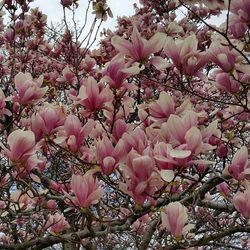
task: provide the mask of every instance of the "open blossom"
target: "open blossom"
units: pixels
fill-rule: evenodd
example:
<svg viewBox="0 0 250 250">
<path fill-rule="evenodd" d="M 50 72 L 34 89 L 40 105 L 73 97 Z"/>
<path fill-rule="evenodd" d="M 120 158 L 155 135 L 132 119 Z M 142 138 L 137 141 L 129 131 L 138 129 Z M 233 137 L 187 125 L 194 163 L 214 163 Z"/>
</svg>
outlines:
<svg viewBox="0 0 250 250">
<path fill-rule="evenodd" d="M 20 178 L 23 175 L 25 175 L 30 172 L 33 168 L 43 168 L 43 160 L 39 160 L 35 154 L 36 148 L 35 136 L 33 132 L 31 131 L 15 130 L 9 135 L 7 140 L 8 148 L 7 148 L 2 144 L 0 144 L 1 147 L 3 148 L 6 155 L 11 161 L 15 167 L 15 169 Z"/>
<path fill-rule="evenodd" d="M 144 131 L 140 128 L 139 127 L 132 131 L 129 131 L 123 134 L 122 139 L 123 139 L 126 151 L 126 152 L 130 152 L 132 148 L 133 149 L 139 153 L 141 153 L 147 148 L 148 144 L 148 140 L 147 136 Z"/>
<path fill-rule="evenodd" d="M 166 119 L 172 114 L 175 112 L 175 104 L 171 96 L 169 95 L 165 92 L 161 92 L 159 98 L 156 102 L 150 103 L 149 108 L 149 112 L 152 117 L 159 119 Z"/>
<path fill-rule="evenodd" d="M 19 209 L 27 211 L 29 211 L 31 210 L 36 206 L 37 198 L 34 198 L 32 192 L 30 191 L 27 192 L 29 193 L 24 193 L 20 190 L 16 190 L 15 192 L 11 193 L 11 201 L 15 203 L 15 207 L 17 210 Z"/>
<path fill-rule="evenodd" d="M 241 21 L 239 17 L 239 16 L 234 15 L 230 15 L 229 20 L 229 27 L 228 31 L 230 35 L 231 35 L 236 39 L 238 39 L 244 36 L 248 28 L 247 24 Z"/>
<path fill-rule="evenodd" d="M 110 89 L 107 87 L 102 86 L 102 85 L 97 83 L 95 79 L 92 77 L 88 77 L 88 78 L 85 84 L 81 87 L 79 91 L 79 95 L 77 97 L 78 102 L 84 106 L 87 110 L 92 111 L 96 111 L 104 108 L 106 103 L 111 100 Z"/>
<path fill-rule="evenodd" d="M 98 203 L 103 194 L 103 189 L 99 187 L 98 186 L 97 178 L 96 180 L 93 175 L 89 170 L 84 176 L 78 175 L 73 175 L 71 181 L 70 185 L 73 192 L 75 196 L 73 197 L 70 196 L 69 198 L 74 204 L 76 206 L 80 208 L 86 208 L 94 204 Z"/>
<path fill-rule="evenodd" d="M 166 34 L 158 32 L 154 35 L 148 40 L 142 37 L 141 36 L 136 26 L 133 26 L 133 31 L 131 35 L 131 42 L 125 39 L 118 36 L 113 36 L 111 42 L 115 49 L 125 55 L 127 55 L 135 61 L 140 62 L 142 62 L 154 53 L 159 51 L 163 48 L 166 38 Z M 159 62 L 155 60 L 158 65 Z M 156 59 L 160 58 L 156 57 Z"/>
<path fill-rule="evenodd" d="M 71 151 L 78 151 L 83 143 L 85 138 L 87 137 L 93 128 L 95 123 L 94 122 L 93 120 L 89 120 L 83 127 L 82 125 L 78 117 L 77 117 L 73 115 L 69 115 L 66 120 L 64 126 L 67 138 L 67 144 Z"/>
<path fill-rule="evenodd" d="M 184 206 L 179 202 L 170 202 L 166 207 L 161 213 L 162 224 L 173 236 L 178 237 L 182 236 L 183 235 L 188 232 L 189 229 L 191 229 L 190 224 L 186 226 L 187 220 L 188 222 L 187 208 Z"/>
<path fill-rule="evenodd" d="M 5 153 L 9 158 L 12 161 L 18 162 L 19 161 L 25 162 L 30 157 L 34 154 L 35 146 L 36 145 L 34 133 L 31 131 L 15 130 L 9 135 L 7 140 L 8 148 L 9 149 L 5 148 L 2 144 L 2 148 L 4 148 Z"/>
<path fill-rule="evenodd" d="M 69 228 L 70 228 L 70 226 L 68 222 L 66 220 L 63 214 L 56 213 L 52 215 L 49 215 L 49 217 L 46 223 L 45 228 L 48 228 L 49 231 L 54 234 L 58 234 Z"/>
<path fill-rule="evenodd" d="M 6 104 L 6 98 L 1 88 L 0 89 L 0 114 L 11 115 L 11 112 L 9 110 L 5 108 Z"/>
<path fill-rule="evenodd" d="M 226 172 L 228 171 L 231 176 L 238 180 L 240 180 L 244 179 L 248 176 L 250 176 L 250 163 L 248 160 L 248 151 L 246 146 L 244 146 L 239 150 L 237 151 L 233 158 L 231 165 L 227 168 Z"/>
<path fill-rule="evenodd" d="M 16 75 L 14 80 L 17 93 L 14 94 L 14 101 L 15 101 L 21 104 L 33 104 L 40 100 L 45 94 L 48 88 L 49 87 L 44 87 L 42 88 L 41 86 L 43 82 L 43 78 L 42 74 L 38 79 L 33 79 L 33 78 L 30 73 L 23 73 L 21 72 Z"/>
<path fill-rule="evenodd" d="M 173 38 L 168 38 L 164 47 L 164 50 L 166 54 L 172 61 L 175 66 L 185 74 L 191 76 L 196 74 L 207 62 L 209 58 L 208 57 L 207 53 L 198 51 L 197 49 L 198 45 L 198 41 L 195 35 L 191 35 L 183 40 L 178 39 L 176 42 Z"/>
<path fill-rule="evenodd" d="M 154 161 L 151 156 L 145 155 L 141 155 L 137 153 L 133 150 L 127 155 L 127 161 L 126 165 L 122 167 L 122 171 L 126 182 L 124 183 L 120 183 L 120 188 L 126 193 L 132 196 L 137 204 L 142 204 L 147 199 L 149 199 L 162 187 L 163 183 L 160 178 L 159 174 L 154 171 L 155 166 Z"/>
<path fill-rule="evenodd" d="M 137 66 L 128 67 L 125 63 L 125 61 L 124 57 L 119 54 L 115 57 L 114 57 L 106 67 L 103 72 L 104 78 L 103 76 L 102 81 L 107 81 L 111 88 L 118 89 L 124 86 L 125 87 L 129 89 L 130 89 L 132 84 L 129 84 L 125 82 L 126 79 L 131 76 L 139 73 L 141 69 Z"/>
<path fill-rule="evenodd" d="M 239 91 L 240 87 L 240 83 L 238 81 L 234 80 L 232 76 L 225 72 L 221 72 L 223 73 L 218 73 L 216 76 L 216 86 L 220 89 L 226 91 L 230 93 L 235 93 Z"/>
<path fill-rule="evenodd" d="M 240 192 L 236 193 L 236 194 L 233 198 L 233 203 L 235 207 L 242 215 L 244 217 L 247 219 L 250 219 L 250 190 L 248 189 L 243 192 L 244 193 Z"/>
<path fill-rule="evenodd" d="M 109 15 L 112 19 L 113 15 L 111 10 L 106 3 L 106 0 L 96 0 L 92 2 L 93 11 L 92 13 L 96 15 L 96 18 L 101 19 L 103 19 L 103 21 L 106 21 Z"/>
<path fill-rule="evenodd" d="M 65 67 L 62 72 L 62 76 L 56 79 L 58 82 L 63 83 L 72 84 L 76 79 L 75 74 L 67 67 Z"/>
<path fill-rule="evenodd" d="M 230 7 L 230 11 L 239 17 L 243 22 L 248 23 L 250 20 L 250 4 L 249 0 L 239 0 L 235 1 L 232 1 Z"/>
<path fill-rule="evenodd" d="M 155 145 L 154 152 L 154 157 L 157 163 L 157 165 L 160 169 L 164 169 L 173 170 L 179 166 L 183 167 L 184 166 L 185 166 L 192 160 L 191 151 L 182 149 L 178 150 L 177 149 L 173 149 L 171 145 L 163 142 L 160 142 Z"/>
<path fill-rule="evenodd" d="M 231 72 L 234 68 L 238 58 L 238 54 L 234 51 L 229 49 L 229 47 L 227 46 L 223 46 L 217 42 L 213 42 L 210 47 L 210 57 L 212 61 L 216 64 L 225 72 Z"/>
<path fill-rule="evenodd" d="M 42 138 L 46 135 L 49 135 L 57 131 L 58 128 L 64 124 L 65 119 L 66 115 L 62 106 L 56 105 L 51 105 L 49 104 L 44 106 L 43 110 L 37 113 L 32 115 L 31 120 L 31 129 L 34 133 L 36 137 L 36 140 L 40 140 Z"/>
<path fill-rule="evenodd" d="M 106 137 L 105 136 L 102 140 L 98 140 L 97 144 L 96 145 L 96 154 L 98 162 L 100 165 L 103 173 L 107 175 L 111 174 L 114 170 L 118 164 L 119 160 L 124 157 L 124 144 L 122 140 L 119 140 L 115 147 L 112 144 L 110 140 Z"/>
</svg>

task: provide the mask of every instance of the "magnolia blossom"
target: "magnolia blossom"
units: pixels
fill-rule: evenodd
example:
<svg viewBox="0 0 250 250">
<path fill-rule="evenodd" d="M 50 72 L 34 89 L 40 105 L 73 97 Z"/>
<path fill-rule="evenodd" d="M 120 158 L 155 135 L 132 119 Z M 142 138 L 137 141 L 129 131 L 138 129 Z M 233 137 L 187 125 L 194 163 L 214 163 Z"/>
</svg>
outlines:
<svg viewBox="0 0 250 250">
<path fill-rule="evenodd" d="M 238 92 L 240 87 L 240 83 L 232 78 L 228 73 L 222 72 L 223 73 L 218 73 L 216 76 L 216 85 L 219 89 L 224 90 L 230 93 L 234 93 Z"/>
<path fill-rule="evenodd" d="M 70 185 L 73 192 L 75 196 L 73 197 L 69 196 L 69 198 L 73 203 L 76 206 L 80 208 L 86 208 L 90 206 L 91 205 L 98 203 L 99 199 L 102 197 L 103 193 L 103 189 L 97 186 L 97 178 L 96 180 L 90 172 L 92 171 L 88 171 L 84 176 L 78 175 L 73 175 L 71 181 Z"/>
<path fill-rule="evenodd" d="M 148 141 L 147 136 L 144 131 L 140 128 L 139 127 L 134 130 L 130 132 L 130 131 L 123 134 L 122 139 L 123 139 L 126 151 L 127 152 L 129 153 L 131 150 L 132 149 L 136 150 L 137 152 L 142 154 L 145 149 L 146 149 L 148 145 Z"/>
<path fill-rule="evenodd" d="M 162 224 L 173 236 L 178 237 L 179 237 L 187 233 L 192 227 L 190 224 L 186 226 L 186 224 L 188 220 L 187 208 L 184 206 L 179 202 L 170 202 L 166 207 L 161 213 L 161 216 Z"/>
<path fill-rule="evenodd" d="M 195 155 L 196 155 L 202 152 L 213 149 L 213 147 L 209 144 L 205 142 L 203 142 L 203 137 L 201 131 L 197 128 L 198 120 L 197 114 L 191 111 L 187 112 L 186 112 L 184 116 L 180 117 L 176 115 L 171 114 L 167 122 L 166 127 L 170 136 L 170 142 L 175 146 L 177 150 L 189 150 Z M 211 133 L 210 136 L 212 135 Z"/>
<path fill-rule="evenodd" d="M 11 199 L 15 204 L 15 209 L 18 210 L 18 209 L 28 211 L 32 211 L 32 209 L 36 206 L 37 198 L 34 198 L 34 197 L 31 191 L 29 191 L 26 193 L 24 193 L 20 190 L 16 190 L 15 192 L 11 193 Z"/>
<path fill-rule="evenodd" d="M 228 197 L 230 193 L 229 185 L 225 182 L 221 183 L 215 187 L 217 188 L 217 189 L 223 196 Z"/>
<path fill-rule="evenodd" d="M 243 22 L 248 23 L 250 20 L 250 2 L 247 0 L 238 0 L 236 1 L 232 1 L 230 7 L 230 11 L 239 17 Z M 227 6 L 228 8 L 228 3 Z"/>
<path fill-rule="evenodd" d="M 103 21 L 106 21 L 108 17 L 109 15 L 109 17 L 113 17 L 112 11 L 111 10 L 106 3 L 106 0 L 96 0 L 92 2 L 93 11 L 92 13 L 96 15 L 96 18 L 101 19 L 103 19 Z"/>
<path fill-rule="evenodd" d="M 228 28 L 229 34 L 231 34 L 234 38 L 238 39 L 244 36 L 248 28 L 246 23 L 242 22 L 239 17 L 238 15 L 230 15 L 229 20 L 229 30 Z"/>
<path fill-rule="evenodd" d="M 20 177 L 27 174 L 34 168 L 39 168 L 43 169 L 44 167 L 43 160 L 39 160 L 35 154 L 36 148 L 35 136 L 33 132 L 31 131 L 15 130 L 9 135 L 7 140 L 8 148 L 6 148 L 1 142 L 0 146 L 3 148 L 6 155 L 11 161 L 17 172 L 16 172 L 19 176 Z"/>
<path fill-rule="evenodd" d="M 248 189 L 243 192 L 238 192 L 233 198 L 233 203 L 235 207 L 242 215 L 244 217 L 247 219 L 250 219 L 250 190 Z"/>
<path fill-rule="evenodd" d="M 104 108 L 106 103 L 111 100 L 112 95 L 111 97 L 110 91 L 108 87 L 101 86 L 100 84 L 97 84 L 96 80 L 92 77 L 88 77 L 88 78 L 85 84 L 81 86 L 77 99 L 80 104 L 84 106 L 87 110 L 92 111 L 96 111 Z"/>
<path fill-rule="evenodd" d="M 61 125 L 62 126 L 64 124 L 65 118 L 66 115 L 62 106 L 56 105 L 52 105 L 46 104 L 48 105 L 44 105 L 43 110 L 37 113 L 32 115 L 31 120 L 31 129 L 34 133 L 36 137 L 36 140 L 40 140 L 42 138 L 46 135 L 49 135 L 57 131 Z"/>
<path fill-rule="evenodd" d="M 120 188 L 126 193 L 132 196 L 137 204 L 142 204 L 145 200 L 150 198 L 156 194 L 154 193 L 161 188 L 163 184 L 159 175 L 154 170 L 154 160 L 147 155 L 141 155 L 137 153 L 132 149 L 127 158 L 127 164 L 122 167 L 122 171 L 125 179 L 125 183 L 120 183 Z"/>
<path fill-rule="evenodd" d="M 227 166 L 229 167 L 224 171 L 229 172 L 230 175 L 236 179 L 239 180 L 245 179 L 246 177 L 250 176 L 250 163 L 248 160 L 248 150 L 246 146 L 244 146 L 239 150 L 237 151 L 233 158 L 231 165 Z"/>
<path fill-rule="evenodd" d="M 103 173 L 108 175 L 112 173 L 117 165 L 120 159 L 124 157 L 124 144 L 122 140 L 119 140 L 115 147 L 114 147 L 109 139 L 105 136 L 102 140 L 98 140 L 97 144 L 96 145 L 96 153 L 97 159 L 101 167 Z"/>
<path fill-rule="evenodd" d="M 49 231 L 54 234 L 59 234 L 69 228 L 70 228 L 70 226 L 69 224 L 66 220 L 63 214 L 56 213 L 52 215 L 49 215 L 49 217 L 46 223 L 45 228 L 48 228 Z"/>
<path fill-rule="evenodd" d="M 33 104 L 40 100 L 45 94 L 48 88 L 49 87 L 41 87 L 43 83 L 43 78 L 42 74 L 38 79 L 33 79 L 33 78 L 30 73 L 23 73 L 21 72 L 16 75 L 14 80 L 17 93 L 14 94 L 14 101 L 15 101 L 21 104 Z"/>
<path fill-rule="evenodd" d="M 166 119 L 172 114 L 175 112 L 175 104 L 171 96 L 169 95 L 165 92 L 161 92 L 159 98 L 156 102 L 151 103 L 149 106 L 149 111 L 150 115 L 157 119 Z"/>
<path fill-rule="evenodd" d="M 128 67 L 125 63 L 125 61 L 124 57 L 120 54 L 119 54 L 111 60 L 109 64 L 107 64 L 103 72 L 104 78 L 103 76 L 102 81 L 107 81 L 111 88 L 118 89 L 124 86 L 125 87 L 130 90 L 133 86 L 132 84 L 129 84 L 125 82 L 126 79 L 131 76 L 139 73 L 141 69 L 137 66 Z"/>
<path fill-rule="evenodd" d="M 73 151 L 78 151 L 83 143 L 85 138 L 89 135 L 93 128 L 95 124 L 93 120 L 89 120 L 83 127 L 80 121 L 77 117 L 73 115 L 69 115 L 66 120 L 64 125 L 65 133 L 66 131 L 67 141 L 68 147 Z"/>
<path fill-rule="evenodd" d="M 34 133 L 31 131 L 15 130 L 9 135 L 7 140 L 8 148 L 8 149 L 2 145 L 1 145 L 4 149 L 5 153 L 9 158 L 11 161 L 20 162 L 25 162 L 30 157 L 34 154 L 35 146 L 36 145 Z"/>
<path fill-rule="evenodd" d="M 81 64 L 81 68 L 87 72 L 89 72 L 94 71 L 95 73 L 94 66 L 95 68 L 96 62 L 96 61 L 93 57 L 88 54 L 87 53 L 82 63 Z"/>
<path fill-rule="evenodd" d="M 9 110 L 5 108 L 6 104 L 6 98 L 1 88 L 0 89 L 0 114 L 4 114 L 10 116 L 11 114 L 11 112 Z"/>
<path fill-rule="evenodd" d="M 238 54 L 234 51 L 229 49 L 227 46 L 223 46 L 217 42 L 213 42 L 210 47 L 210 57 L 212 61 L 216 64 L 225 72 L 231 72 L 234 68 L 238 58 Z"/>
<path fill-rule="evenodd" d="M 198 41 L 195 35 L 191 35 L 183 40 L 178 39 L 176 42 L 173 38 L 168 38 L 164 47 L 164 50 L 166 54 L 172 61 L 175 66 L 186 74 L 191 76 L 197 74 L 198 71 L 206 64 L 208 60 L 208 56 L 207 53 L 201 52 L 197 50 L 198 45 Z"/>
<path fill-rule="evenodd" d="M 76 80 L 75 74 L 67 67 L 65 67 L 62 72 L 62 76 L 56 79 L 58 82 L 63 83 L 71 84 L 74 83 L 75 79 Z"/>
<path fill-rule="evenodd" d="M 166 39 L 166 35 L 163 33 L 158 32 L 154 35 L 148 40 L 144 38 L 142 38 L 136 26 L 133 26 L 133 31 L 131 35 L 131 42 L 125 39 L 118 36 L 113 36 L 111 42 L 115 49 L 125 55 L 127 55 L 135 61 L 139 62 L 143 62 L 145 60 L 154 53 L 160 51 L 163 47 Z M 161 58 L 160 60 L 160 57 L 155 57 L 152 62 L 158 69 L 159 64 L 163 64 L 163 68 L 165 65 L 165 61 Z"/>
</svg>

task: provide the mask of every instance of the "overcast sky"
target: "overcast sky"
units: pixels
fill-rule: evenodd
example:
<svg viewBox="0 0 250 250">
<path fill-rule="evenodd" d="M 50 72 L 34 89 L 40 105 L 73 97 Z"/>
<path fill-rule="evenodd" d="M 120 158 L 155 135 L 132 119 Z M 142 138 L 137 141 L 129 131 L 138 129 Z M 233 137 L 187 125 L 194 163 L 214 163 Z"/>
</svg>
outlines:
<svg viewBox="0 0 250 250">
<path fill-rule="evenodd" d="M 134 10 L 133 5 L 135 3 L 139 4 L 139 0 L 107 0 L 108 6 L 110 6 L 114 16 L 114 18 L 108 18 L 108 19 L 103 25 L 103 27 L 109 28 L 107 27 L 114 28 L 116 25 L 116 17 L 119 16 L 129 16 L 134 14 Z M 55 22 L 59 22 L 63 17 L 63 12 L 62 7 L 60 3 L 60 0 L 36 0 L 30 5 L 33 7 L 39 7 L 39 9 L 43 11 L 42 12 L 48 16 L 48 22 L 50 23 L 51 21 Z M 80 22 L 83 21 L 84 15 L 87 5 L 88 0 L 79 0 L 79 6 L 76 12 L 76 17 Z M 92 7 L 90 10 L 92 11 Z"/>
<path fill-rule="evenodd" d="M 104 28 L 109 28 L 114 30 L 116 25 L 116 16 L 130 16 L 134 14 L 134 10 L 133 5 L 135 3 L 140 6 L 139 0 L 107 0 L 108 5 L 111 9 L 115 18 L 110 18 L 105 22 L 104 22 L 100 31 Z M 59 0 L 35 0 L 31 5 L 32 8 L 37 7 L 45 14 L 47 15 L 48 19 L 48 24 L 51 22 L 60 22 L 63 17 L 63 12 L 62 7 Z M 88 1 L 89 0 L 79 0 L 79 6 L 76 12 L 76 20 L 79 20 L 80 24 L 84 22 L 84 16 Z M 219 18 L 214 18 L 209 22 L 213 24 L 218 24 L 225 20 L 225 13 Z M 88 27 L 87 25 L 86 32 L 90 29 L 91 22 L 89 17 Z M 70 21 L 71 17 L 69 10 L 68 13 L 68 21 Z M 180 11 L 178 20 L 179 18 L 180 20 L 183 16 Z M 93 14 L 89 16 L 93 19 Z M 91 9 L 90 13 L 92 11 L 92 7 Z M 99 40 L 100 38 L 96 39 Z"/>
<path fill-rule="evenodd" d="M 130 16 L 134 14 L 134 10 L 133 5 L 135 3 L 139 5 L 139 0 L 107 0 L 108 5 L 111 9 L 115 18 L 108 18 L 108 20 L 102 24 L 102 28 L 99 30 L 101 31 L 105 28 L 109 28 L 113 30 L 115 29 L 117 16 Z M 47 16 L 48 25 L 52 22 L 60 22 L 63 17 L 63 10 L 59 0 L 35 0 L 31 5 L 32 8 L 37 7 Z M 88 1 L 89 0 L 79 0 L 79 6 L 76 12 L 76 20 L 79 20 L 80 24 L 84 22 L 84 16 Z M 89 30 L 93 19 L 93 15 L 90 16 L 86 30 Z M 68 16 L 67 22 L 72 18 L 71 13 L 67 10 Z M 90 7 L 90 14 L 92 11 L 92 6 Z"/>
</svg>

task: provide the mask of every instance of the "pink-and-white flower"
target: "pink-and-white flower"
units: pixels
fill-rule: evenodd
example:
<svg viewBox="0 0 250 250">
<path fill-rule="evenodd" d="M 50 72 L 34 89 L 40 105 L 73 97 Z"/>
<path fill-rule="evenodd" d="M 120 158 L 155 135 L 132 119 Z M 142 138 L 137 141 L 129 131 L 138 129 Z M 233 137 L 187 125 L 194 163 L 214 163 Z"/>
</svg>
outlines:
<svg viewBox="0 0 250 250">
<path fill-rule="evenodd" d="M 98 186 L 98 182 L 97 180 L 90 171 L 83 175 L 73 175 L 70 184 L 72 190 L 75 196 L 69 196 L 69 198 L 73 203 L 76 206 L 80 208 L 86 208 L 94 204 L 98 203 L 103 194 L 103 190 L 102 188 Z"/>
<path fill-rule="evenodd" d="M 30 73 L 23 73 L 21 72 L 16 75 L 14 79 L 15 85 L 15 87 L 17 91 L 14 95 L 14 101 L 19 102 L 17 103 L 25 105 L 28 104 L 34 104 L 42 98 L 45 94 L 48 88 L 49 87 L 41 87 L 43 83 L 43 78 L 42 74 L 39 78 L 35 79 L 34 80 Z"/>
<path fill-rule="evenodd" d="M 180 237 L 185 234 L 192 228 L 191 224 L 186 225 L 188 221 L 187 207 L 183 206 L 180 202 L 170 202 L 166 207 L 161 213 L 162 224 L 172 235 L 176 237 Z"/>
</svg>

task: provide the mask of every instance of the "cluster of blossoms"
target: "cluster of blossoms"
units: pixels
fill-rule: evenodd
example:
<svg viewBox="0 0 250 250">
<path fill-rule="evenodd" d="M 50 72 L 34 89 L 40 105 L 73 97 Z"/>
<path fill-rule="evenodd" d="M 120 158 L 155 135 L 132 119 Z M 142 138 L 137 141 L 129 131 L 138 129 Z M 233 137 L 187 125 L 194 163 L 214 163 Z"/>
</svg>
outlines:
<svg viewBox="0 0 250 250">
<path fill-rule="evenodd" d="M 28 249 L 34 246 L 39 250 L 62 242 L 64 249 L 87 248 L 120 249 L 121 246 L 134 249 L 183 249 L 211 245 L 216 248 L 233 246 L 247 249 L 250 245 L 246 236 L 250 231 L 250 163 L 249 156 L 250 134 L 250 74 L 249 41 L 250 2 L 246 0 L 232 1 L 215 0 L 211 1 L 168 0 L 160 1 L 141 0 L 133 17 L 119 17 L 116 31 L 107 30 L 97 49 L 90 50 L 92 35 L 99 30 L 99 25 L 113 14 L 106 0 L 89 1 L 87 10 L 92 8 L 95 17 L 91 30 L 87 33 L 85 24 L 78 30 L 70 31 L 66 18 L 66 11 L 76 13 L 79 0 L 60 0 L 65 15 L 64 34 L 46 32 L 46 16 L 37 9 L 30 9 L 30 0 L 15 1 L 5 0 L 2 5 L 0 15 L 0 45 L 3 53 L 0 57 L 0 129 L 1 133 L 0 154 L 0 249 Z M 218 26 L 209 25 L 209 18 L 219 15 L 224 11 L 228 12 L 225 22 Z M 178 10 L 184 11 L 185 17 L 179 20 L 175 17 Z M 8 25 L 4 23 L 6 13 L 10 13 Z M 87 36 L 80 43 L 80 35 L 86 31 Z"/>
</svg>

